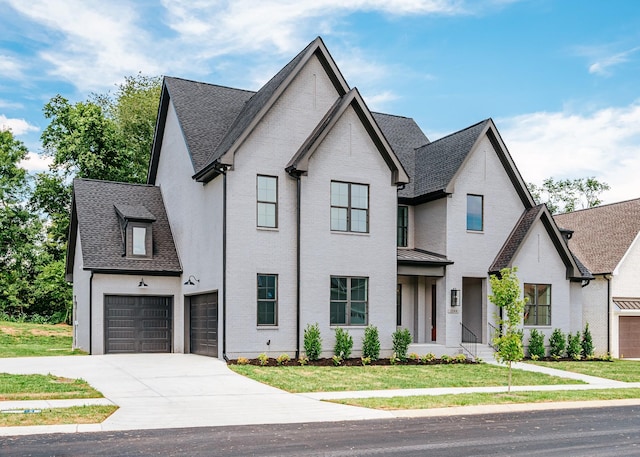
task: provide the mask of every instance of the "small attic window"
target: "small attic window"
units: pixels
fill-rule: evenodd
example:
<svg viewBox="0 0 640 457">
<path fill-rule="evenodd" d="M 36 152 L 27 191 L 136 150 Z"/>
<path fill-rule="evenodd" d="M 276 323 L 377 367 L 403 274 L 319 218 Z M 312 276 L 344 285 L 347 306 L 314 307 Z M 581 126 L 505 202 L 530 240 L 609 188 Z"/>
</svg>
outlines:
<svg viewBox="0 0 640 457">
<path fill-rule="evenodd" d="M 119 219 L 120 223 L 122 242 L 122 253 L 123 257 L 138 258 L 151 258 L 153 253 L 152 223 L 156 220 L 155 216 L 151 213 L 142 205 L 131 205 L 115 204 L 115 210 Z"/>
</svg>

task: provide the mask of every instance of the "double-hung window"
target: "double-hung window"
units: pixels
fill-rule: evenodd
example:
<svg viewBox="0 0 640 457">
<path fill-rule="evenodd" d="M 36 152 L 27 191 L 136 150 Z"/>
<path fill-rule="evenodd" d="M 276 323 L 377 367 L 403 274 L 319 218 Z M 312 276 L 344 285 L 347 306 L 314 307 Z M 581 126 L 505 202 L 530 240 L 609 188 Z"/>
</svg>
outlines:
<svg viewBox="0 0 640 457">
<path fill-rule="evenodd" d="M 331 276 L 330 304 L 330 325 L 367 325 L 368 294 L 368 278 L 364 277 L 341 277 Z"/>
<path fill-rule="evenodd" d="M 331 184 L 331 230 L 336 231 L 359 232 L 365 233 L 368 232 L 369 216 L 369 185 L 332 181 Z"/>
<path fill-rule="evenodd" d="M 483 223 L 483 196 L 477 195 L 467 194 L 467 231 L 483 231 L 484 228 Z"/>
<path fill-rule="evenodd" d="M 257 226 L 260 227 L 277 228 L 277 177 L 258 175 L 257 178 Z"/>
<path fill-rule="evenodd" d="M 273 326 L 277 325 L 277 288 L 278 276 L 271 274 L 257 274 L 257 324 L 260 326 Z"/>
<path fill-rule="evenodd" d="M 408 206 L 398 206 L 397 219 L 397 247 L 407 247 L 408 243 Z"/>
<path fill-rule="evenodd" d="M 524 325 L 539 326 L 547 326 L 551 325 L 551 284 L 530 284 L 524 283 L 524 296 L 528 299 L 525 305 L 524 318 Z"/>
</svg>

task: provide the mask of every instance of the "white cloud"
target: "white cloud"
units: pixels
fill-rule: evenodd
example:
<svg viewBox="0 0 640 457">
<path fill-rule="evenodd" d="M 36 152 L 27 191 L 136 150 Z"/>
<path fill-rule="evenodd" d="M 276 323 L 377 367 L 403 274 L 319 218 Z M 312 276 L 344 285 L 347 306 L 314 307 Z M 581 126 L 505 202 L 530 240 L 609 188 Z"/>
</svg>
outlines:
<svg viewBox="0 0 640 457">
<path fill-rule="evenodd" d="M 589 73 L 607 76 L 611 74 L 610 68 L 628 62 L 632 54 L 640 50 L 640 47 L 636 47 L 629 50 L 611 55 L 607 55 L 599 57 L 596 62 L 592 63 L 589 67 Z"/>
<path fill-rule="evenodd" d="M 602 195 L 607 203 L 640 197 L 640 188 L 637 183 L 640 172 L 640 101 L 628 106 L 602 109 L 588 114 L 561 112 L 551 113 L 543 112 L 527 114 L 497 121 L 498 128 L 525 181 L 541 184 L 544 178 L 551 177 L 562 179 L 595 176 L 598 180 L 608 183 L 612 189 Z"/>
<path fill-rule="evenodd" d="M 0 73 L 3 77 L 15 79 L 21 78 L 23 75 L 23 65 L 16 59 L 10 56 L 0 54 Z"/>
<path fill-rule="evenodd" d="M 30 124 L 24 119 L 8 118 L 4 115 L 0 115 L 0 130 L 10 130 L 16 136 L 22 135 L 32 131 L 38 131 L 39 128 Z"/>
<path fill-rule="evenodd" d="M 20 161 L 19 166 L 25 169 L 30 172 L 39 172 L 48 170 L 50 165 L 53 163 L 53 159 L 50 157 L 43 156 L 33 152 L 29 152 L 25 160 Z"/>
<path fill-rule="evenodd" d="M 31 20 L 55 32 L 48 36 L 61 38 L 48 42 L 49 47 L 41 52 L 39 57 L 51 65 L 49 73 L 72 83 L 82 90 L 90 90 L 111 85 L 126 75 L 134 74 L 140 71 L 157 74 L 161 68 L 146 55 L 154 55 L 147 46 L 150 40 L 147 33 L 134 24 L 140 19 L 130 4 L 114 0 L 109 2 L 70 0 L 63 2 L 52 2 L 45 0 L 36 0 L 25 2 L 18 0 L 8 0 L 12 7 Z M 156 60 L 161 61 L 163 57 L 158 55 Z"/>
</svg>

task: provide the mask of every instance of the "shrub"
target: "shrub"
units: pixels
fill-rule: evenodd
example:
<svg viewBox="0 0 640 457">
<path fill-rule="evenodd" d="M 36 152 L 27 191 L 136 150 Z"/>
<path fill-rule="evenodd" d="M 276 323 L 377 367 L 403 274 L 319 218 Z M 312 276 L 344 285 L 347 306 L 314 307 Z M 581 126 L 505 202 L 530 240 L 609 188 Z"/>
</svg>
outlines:
<svg viewBox="0 0 640 457">
<path fill-rule="evenodd" d="M 240 365 L 245 365 L 249 364 L 249 359 L 245 357 L 238 357 L 238 359 L 236 361 L 237 364 Z"/>
<path fill-rule="evenodd" d="M 283 353 L 276 358 L 276 361 L 279 366 L 285 365 L 289 364 L 288 363 L 291 359 L 289 355 L 285 353 Z"/>
<path fill-rule="evenodd" d="M 420 360 L 421 360 L 422 363 L 426 363 L 434 361 L 436 359 L 435 354 L 434 354 L 430 352 L 422 356 Z"/>
<path fill-rule="evenodd" d="M 566 344 L 566 340 L 565 336 L 560 329 L 555 328 L 549 340 L 550 350 L 550 356 L 556 359 L 561 357 L 564 355 Z"/>
<path fill-rule="evenodd" d="M 570 332 L 568 336 L 567 352 L 567 356 L 574 360 L 580 360 L 581 356 L 581 336 L 579 331 L 574 334 L 573 336 Z"/>
<path fill-rule="evenodd" d="M 369 365 L 371 362 L 371 358 L 369 357 L 363 357 L 365 356 L 361 357 L 361 362 L 363 366 Z"/>
<path fill-rule="evenodd" d="M 261 366 L 265 366 L 267 365 L 269 361 L 269 357 L 264 353 L 262 353 L 258 355 L 257 360 L 258 358 L 258 362 Z"/>
<path fill-rule="evenodd" d="M 347 331 L 340 327 L 335 330 L 336 343 L 334 349 L 334 355 L 338 356 L 342 359 L 348 359 L 351 354 L 353 346 L 353 338 Z"/>
<path fill-rule="evenodd" d="M 308 364 L 309 360 L 307 356 L 300 356 L 298 360 L 298 362 L 300 366 L 304 366 Z"/>
<path fill-rule="evenodd" d="M 418 354 L 416 353 L 410 353 L 408 356 L 409 359 L 413 361 L 419 361 L 420 358 Z"/>
<path fill-rule="evenodd" d="M 334 355 L 332 358 L 332 359 L 334 366 L 338 366 L 342 364 L 343 359 L 342 357 L 338 355 Z"/>
<path fill-rule="evenodd" d="M 392 356 L 390 357 L 389 361 L 391 365 L 396 365 L 400 360 L 397 356 L 396 352 L 393 352 Z"/>
<path fill-rule="evenodd" d="M 322 340 L 320 331 L 318 323 L 311 325 L 309 323 L 304 331 L 304 347 L 306 355 L 309 360 L 313 361 L 318 360 L 322 351 Z"/>
<path fill-rule="evenodd" d="M 453 360 L 451 356 L 444 354 L 446 355 L 442 355 L 440 359 L 442 363 L 446 363 L 447 364 L 452 363 Z"/>
<path fill-rule="evenodd" d="M 584 331 L 582 335 L 581 346 L 581 350 L 583 358 L 588 359 L 593 358 L 594 354 L 594 348 L 593 343 L 592 336 L 589 329 L 589 324 L 587 323 L 585 327 Z"/>
<path fill-rule="evenodd" d="M 397 357 L 397 358 L 404 362 L 407 358 L 407 354 L 408 346 L 412 343 L 412 338 L 410 333 L 408 329 L 403 328 L 395 331 L 392 335 L 392 340 L 393 350 Z"/>
<path fill-rule="evenodd" d="M 465 354 L 459 354 L 455 356 L 454 356 L 452 361 L 454 362 L 452 363 L 465 363 L 467 360 L 467 356 L 466 358 Z"/>
<path fill-rule="evenodd" d="M 544 338 L 544 334 L 536 329 L 532 329 L 530 333 L 529 344 L 528 348 L 531 359 L 537 360 L 544 357 L 545 355 Z"/>
<path fill-rule="evenodd" d="M 363 342 L 363 350 L 362 348 L 363 357 L 368 357 L 372 360 L 376 360 L 379 358 L 380 350 L 380 344 L 378 331 L 377 327 L 372 325 L 368 325 L 365 329 L 364 333 Z"/>
</svg>

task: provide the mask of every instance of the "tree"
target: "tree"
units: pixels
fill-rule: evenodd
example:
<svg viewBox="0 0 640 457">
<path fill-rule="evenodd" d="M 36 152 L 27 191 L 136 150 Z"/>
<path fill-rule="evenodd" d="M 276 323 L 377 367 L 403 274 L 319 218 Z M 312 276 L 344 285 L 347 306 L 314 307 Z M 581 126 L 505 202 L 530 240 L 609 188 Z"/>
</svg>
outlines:
<svg viewBox="0 0 640 457">
<path fill-rule="evenodd" d="M 600 196 L 603 192 L 609 190 L 610 186 L 606 183 L 598 181 L 595 177 L 587 177 L 587 178 L 556 180 L 552 177 L 544 180 L 542 186 L 538 186 L 533 183 L 529 183 L 528 187 L 534 199 L 537 203 L 545 203 L 552 214 L 571 212 L 577 209 L 591 208 L 602 204 Z"/>
<path fill-rule="evenodd" d="M 508 381 L 508 389 L 510 393 L 512 363 L 520 361 L 524 358 L 524 347 L 523 347 L 521 326 L 523 319 L 524 306 L 527 300 L 522 295 L 519 280 L 516 274 L 517 268 L 503 268 L 498 275 L 490 275 L 491 294 L 489 298 L 502 312 L 498 322 L 502 332 L 494 338 L 493 342 L 497 350 L 495 355 L 498 362 L 507 363 L 509 368 Z"/>
</svg>

